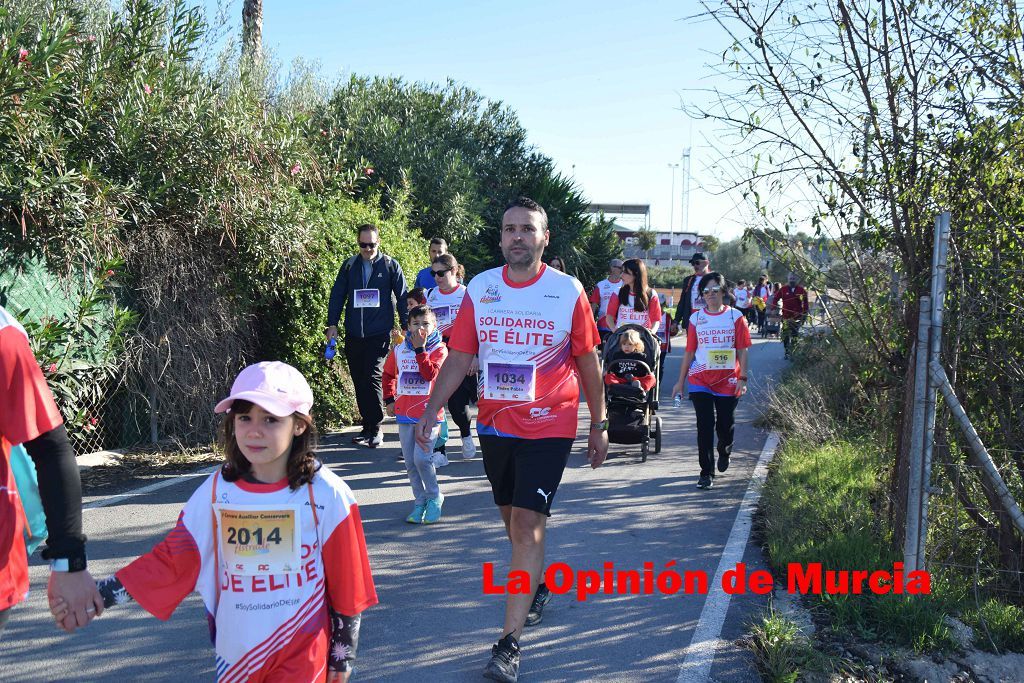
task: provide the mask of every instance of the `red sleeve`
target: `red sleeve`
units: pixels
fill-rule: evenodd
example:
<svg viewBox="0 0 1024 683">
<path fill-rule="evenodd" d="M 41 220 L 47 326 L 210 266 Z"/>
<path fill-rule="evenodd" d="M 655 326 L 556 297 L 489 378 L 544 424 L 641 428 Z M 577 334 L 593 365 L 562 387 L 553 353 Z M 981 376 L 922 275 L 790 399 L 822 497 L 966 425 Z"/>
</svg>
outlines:
<svg viewBox="0 0 1024 683">
<path fill-rule="evenodd" d="M 600 305 L 600 292 L 596 286 L 591 292 L 589 300 L 590 304 Z"/>
<path fill-rule="evenodd" d="M 604 382 L 606 385 L 621 384 L 625 383 L 626 380 L 611 373 L 604 373 Z"/>
<path fill-rule="evenodd" d="M 651 322 L 651 328 L 656 323 L 662 321 L 662 313 L 660 303 L 660 301 L 656 295 L 651 297 L 649 304 L 649 318 Z"/>
<path fill-rule="evenodd" d="M 636 377 L 640 384 L 642 389 L 646 391 L 652 389 L 655 383 L 655 377 L 653 373 L 648 375 Z"/>
<path fill-rule="evenodd" d="M 397 363 L 395 359 L 395 351 L 393 348 L 386 358 L 382 373 L 382 391 L 384 399 L 389 399 L 394 397 L 396 393 L 397 375 Z"/>
<path fill-rule="evenodd" d="M 62 417 L 54 401 L 52 394 L 28 344 L 28 339 L 18 327 L 12 325 L 0 328 L 0 432 L 11 444 L 20 444 L 32 440 L 62 424 Z"/>
<path fill-rule="evenodd" d="M 479 348 L 479 340 L 476 332 L 474 307 L 472 300 L 467 294 L 464 298 L 454 323 L 450 331 L 448 345 L 449 349 L 473 355 L 477 355 Z"/>
<path fill-rule="evenodd" d="M 739 315 L 736 320 L 735 325 L 735 349 L 742 349 L 749 348 L 752 344 L 747 321 L 743 315 Z"/>
<path fill-rule="evenodd" d="M 185 597 L 194 590 L 201 566 L 201 557 L 195 540 L 182 521 L 182 512 L 174 529 L 156 546 L 148 553 L 144 554 L 115 574 L 132 597 L 147 611 L 159 619 L 167 620 Z"/>
<path fill-rule="evenodd" d="M 358 505 L 353 503 L 349 509 L 348 514 L 334 530 L 324 544 L 323 557 L 324 566 L 327 570 L 327 592 L 331 607 L 336 611 L 346 616 L 355 616 L 378 602 L 370 567 Z"/>
<path fill-rule="evenodd" d="M 620 305 L 619 297 L 617 293 L 613 293 L 610 298 L 606 312 L 606 317 L 610 317 L 613 321 L 617 320 L 617 316 Z"/>
<path fill-rule="evenodd" d="M 421 376 L 428 381 L 434 380 L 438 375 L 440 368 L 447 356 L 447 347 L 443 344 L 441 344 L 429 354 L 425 352 L 416 355 L 416 359 Z"/>
<path fill-rule="evenodd" d="M 593 351 L 598 344 L 600 339 L 594 317 L 585 293 L 581 292 L 574 308 L 570 334 L 571 346 L 571 352 L 574 357 L 582 356 Z"/>
<path fill-rule="evenodd" d="M 698 345 L 695 328 L 692 323 L 688 323 L 687 328 L 687 334 L 686 351 L 688 352 L 695 353 Z"/>
</svg>

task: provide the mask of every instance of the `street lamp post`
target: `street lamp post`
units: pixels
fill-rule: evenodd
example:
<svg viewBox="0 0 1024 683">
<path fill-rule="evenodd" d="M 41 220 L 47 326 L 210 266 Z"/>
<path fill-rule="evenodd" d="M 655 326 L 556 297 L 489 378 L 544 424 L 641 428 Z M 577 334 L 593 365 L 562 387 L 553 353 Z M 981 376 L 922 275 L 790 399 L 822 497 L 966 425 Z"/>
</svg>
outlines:
<svg viewBox="0 0 1024 683">
<path fill-rule="evenodd" d="M 672 169 L 672 188 L 670 194 L 670 234 L 674 233 L 674 215 L 675 193 L 675 172 L 679 165 L 678 163 L 667 163 L 668 167 Z"/>
</svg>

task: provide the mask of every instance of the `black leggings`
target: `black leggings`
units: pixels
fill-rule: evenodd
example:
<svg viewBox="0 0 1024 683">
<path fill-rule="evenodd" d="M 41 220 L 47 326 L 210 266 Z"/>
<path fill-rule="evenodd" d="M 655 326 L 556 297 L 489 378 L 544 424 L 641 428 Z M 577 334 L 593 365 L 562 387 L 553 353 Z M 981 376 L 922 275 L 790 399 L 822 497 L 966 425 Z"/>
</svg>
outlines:
<svg viewBox="0 0 1024 683">
<path fill-rule="evenodd" d="M 724 455 L 731 454 L 734 437 L 734 412 L 738 402 L 738 396 L 717 396 L 704 391 L 696 392 L 691 391 L 689 395 L 695 409 L 698 434 L 698 453 L 702 476 L 715 476 L 714 439 L 716 432 L 718 437 L 718 453 Z"/>
<path fill-rule="evenodd" d="M 477 374 L 467 375 L 448 400 L 447 406 L 452 418 L 460 430 L 460 436 L 464 438 L 471 435 L 470 426 L 470 419 L 468 407 L 475 397 L 477 392 Z"/>
</svg>

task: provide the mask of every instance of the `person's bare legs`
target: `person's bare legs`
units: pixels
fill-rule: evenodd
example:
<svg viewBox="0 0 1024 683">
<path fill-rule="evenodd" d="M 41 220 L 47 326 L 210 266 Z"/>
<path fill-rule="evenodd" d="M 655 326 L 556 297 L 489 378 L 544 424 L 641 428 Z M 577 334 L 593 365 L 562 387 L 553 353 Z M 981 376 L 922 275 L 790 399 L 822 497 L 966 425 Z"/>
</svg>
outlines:
<svg viewBox="0 0 1024 683">
<path fill-rule="evenodd" d="M 521 635 L 535 593 L 543 572 L 544 549 L 547 515 L 534 511 L 509 505 L 499 507 L 512 547 L 510 571 L 526 571 L 530 578 L 530 590 L 527 594 L 507 593 L 504 626 L 501 637 L 511 633 L 518 640 Z"/>
</svg>

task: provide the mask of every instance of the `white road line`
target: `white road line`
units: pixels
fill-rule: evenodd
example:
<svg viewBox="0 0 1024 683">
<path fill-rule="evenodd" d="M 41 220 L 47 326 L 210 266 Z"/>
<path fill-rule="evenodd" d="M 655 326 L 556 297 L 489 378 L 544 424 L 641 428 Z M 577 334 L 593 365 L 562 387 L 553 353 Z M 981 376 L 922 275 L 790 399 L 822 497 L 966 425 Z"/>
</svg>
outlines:
<svg viewBox="0 0 1024 683">
<path fill-rule="evenodd" d="M 703 608 L 689 646 L 685 649 L 685 655 L 676 683 L 704 683 L 710 680 L 710 673 L 718 647 L 721 642 L 720 635 L 732 596 L 721 591 L 721 583 L 724 572 L 735 567 L 742 559 L 751 531 L 752 517 L 766 477 L 768 464 L 772 459 L 780 441 L 780 435 L 773 430 L 767 438 L 738 511 Z"/>
<path fill-rule="evenodd" d="M 221 466 L 215 465 L 195 472 L 184 474 L 175 475 L 163 480 L 125 493 L 94 501 L 83 506 L 83 510 L 99 508 L 117 504 L 126 500 L 143 495 L 174 485 L 191 478 L 209 475 Z"/>
</svg>

